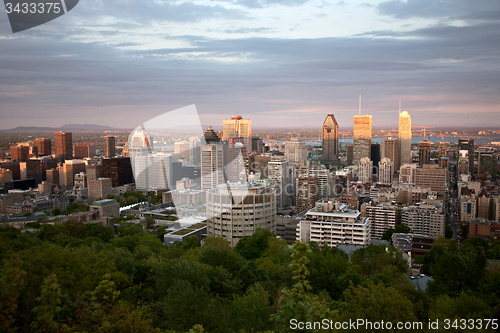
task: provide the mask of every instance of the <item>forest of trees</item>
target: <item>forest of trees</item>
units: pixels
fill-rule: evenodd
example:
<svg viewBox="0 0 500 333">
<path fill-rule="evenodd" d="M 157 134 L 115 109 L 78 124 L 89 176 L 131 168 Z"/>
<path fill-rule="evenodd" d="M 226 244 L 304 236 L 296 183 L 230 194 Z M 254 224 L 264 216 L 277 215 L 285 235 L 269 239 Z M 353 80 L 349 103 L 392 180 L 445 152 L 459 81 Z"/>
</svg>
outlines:
<svg viewBox="0 0 500 333">
<path fill-rule="evenodd" d="M 186 243 L 170 247 L 163 245 L 159 237 L 137 225 L 123 223 L 119 235 L 114 235 L 110 228 L 98 225 L 69 222 L 62 224 L 32 224 L 38 231 L 26 232 L 10 227 L 0 228 L 0 258 L 2 262 L 0 277 L 0 332 L 241 332 L 290 331 L 290 320 L 313 321 L 326 318 L 335 321 L 363 318 L 374 321 L 408 322 L 441 319 L 471 319 L 488 318 L 500 303 L 500 271 L 498 267 L 487 268 L 487 259 L 500 259 L 500 243 L 496 241 L 470 240 L 458 245 L 454 240 L 441 238 L 435 241 L 431 251 L 419 260 L 423 265 L 423 270 L 434 277 L 426 292 L 415 289 L 406 275 L 408 264 L 401 252 L 373 245 L 355 251 L 350 258 L 339 248 L 319 247 L 316 243 L 290 245 L 265 230 L 258 230 L 252 237 L 243 238 L 234 249 L 223 238 L 208 238 L 201 250 L 198 238 L 188 238 Z"/>
</svg>

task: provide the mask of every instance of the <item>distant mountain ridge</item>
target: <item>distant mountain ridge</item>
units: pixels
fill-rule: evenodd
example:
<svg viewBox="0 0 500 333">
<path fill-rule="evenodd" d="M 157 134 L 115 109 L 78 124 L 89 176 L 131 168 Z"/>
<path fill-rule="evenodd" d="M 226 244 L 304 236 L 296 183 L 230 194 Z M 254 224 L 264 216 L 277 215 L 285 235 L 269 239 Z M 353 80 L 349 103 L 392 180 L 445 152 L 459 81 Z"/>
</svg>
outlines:
<svg viewBox="0 0 500 333">
<path fill-rule="evenodd" d="M 58 128 L 48 127 L 33 127 L 35 126 L 26 127 L 20 126 L 12 129 L 0 130 L 0 132 L 47 132 L 70 131 L 76 132 L 97 131 L 128 131 L 128 129 L 112 128 L 114 127 L 92 124 L 66 124 Z"/>
</svg>

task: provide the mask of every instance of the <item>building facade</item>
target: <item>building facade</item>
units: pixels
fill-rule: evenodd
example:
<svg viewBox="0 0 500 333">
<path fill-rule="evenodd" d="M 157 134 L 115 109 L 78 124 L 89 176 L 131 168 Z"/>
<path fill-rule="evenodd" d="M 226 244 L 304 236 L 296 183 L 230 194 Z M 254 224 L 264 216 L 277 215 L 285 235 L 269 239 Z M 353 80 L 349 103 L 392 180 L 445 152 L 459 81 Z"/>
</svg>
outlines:
<svg viewBox="0 0 500 333">
<path fill-rule="evenodd" d="M 305 220 L 300 221 L 298 228 L 297 235 L 304 234 L 301 229 L 303 227 L 309 230 L 309 240 L 316 242 L 321 245 L 336 246 L 340 244 L 352 244 L 367 245 L 371 237 L 371 224 L 369 218 L 361 216 L 361 212 L 357 210 L 352 210 L 345 204 L 328 200 L 322 200 L 317 202 L 314 208 L 309 210 L 305 215 Z M 307 239 L 307 235 L 302 235 L 301 239 Z"/>
<path fill-rule="evenodd" d="M 334 166 L 338 165 L 339 151 L 338 140 L 339 130 L 339 126 L 333 114 L 328 114 L 323 124 L 322 129 L 322 153 L 321 162 L 326 165 Z"/>
<path fill-rule="evenodd" d="M 354 118 L 353 141 L 353 163 L 356 164 L 363 158 L 371 159 L 371 148 L 372 126 L 372 115 L 355 115 Z"/>
<path fill-rule="evenodd" d="M 259 228 L 275 231 L 276 203 L 276 196 L 273 188 L 252 183 L 245 184 L 230 183 L 221 185 L 207 191 L 206 196 L 207 232 L 208 236 L 222 237 L 228 240 L 234 247 L 240 239 L 245 236 L 250 236 Z"/>
<path fill-rule="evenodd" d="M 399 157 L 399 162 L 398 169 L 404 164 L 412 163 L 411 146 L 412 131 L 411 130 L 411 120 L 410 116 L 407 111 L 402 111 L 399 115 L 398 137 Z"/>
</svg>

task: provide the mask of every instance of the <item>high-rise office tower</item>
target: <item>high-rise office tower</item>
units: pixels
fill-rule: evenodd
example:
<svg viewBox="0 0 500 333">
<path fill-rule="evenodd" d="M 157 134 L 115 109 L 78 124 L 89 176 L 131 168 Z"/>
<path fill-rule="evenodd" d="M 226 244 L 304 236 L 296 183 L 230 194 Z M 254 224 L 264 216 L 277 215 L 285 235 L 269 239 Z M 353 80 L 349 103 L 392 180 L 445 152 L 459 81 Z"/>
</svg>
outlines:
<svg viewBox="0 0 500 333">
<path fill-rule="evenodd" d="M 467 150 L 459 150 L 458 158 L 457 163 L 457 172 L 459 175 L 462 174 L 470 174 L 469 165 L 469 151 Z"/>
<path fill-rule="evenodd" d="M 106 136 L 106 142 L 105 157 L 109 158 L 114 157 L 115 157 L 115 137 L 113 136 Z"/>
<path fill-rule="evenodd" d="M 73 148 L 74 153 L 73 155 L 75 159 L 91 158 L 92 157 L 96 156 L 96 148 L 93 143 L 83 143 L 81 142 L 76 144 Z"/>
<path fill-rule="evenodd" d="M 230 138 L 242 137 L 244 140 L 244 145 L 248 154 L 252 151 L 252 124 L 251 120 L 247 119 L 243 119 L 240 115 L 234 115 L 231 119 L 227 120 L 223 120 L 223 139 L 227 141 Z"/>
<path fill-rule="evenodd" d="M 223 162 L 223 146 L 219 144 L 209 144 L 201 147 L 201 190 L 208 190 L 216 187 L 220 184 L 224 183 L 223 172 L 224 163 Z"/>
<path fill-rule="evenodd" d="M 380 150 L 381 147 L 379 143 L 371 143 L 371 160 L 373 163 L 373 174 L 378 174 L 377 167 L 381 159 L 381 155 Z"/>
<path fill-rule="evenodd" d="M 346 145 L 346 162 L 348 166 L 352 165 L 353 163 L 353 149 L 354 145 L 351 143 L 347 144 Z"/>
<path fill-rule="evenodd" d="M 378 181 L 381 183 L 391 184 L 393 179 L 394 169 L 394 163 L 388 158 L 382 158 L 378 165 L 379 166 L 378 171 Z"/>
<path fill-rule="evenodd" d="M 73 187 L 74 185 L 75 175 L 81 172 L 85 172 L 85 165 L 84 161 L 80 160 L 67 160 L 63 165 L 60 174 L 60 183 L 61 185 L 65 185 L 67 187 Z"/>
<path fill-rule="evenodd" d="M 357 165 L 358 169 L 358 181 L 359 181 L 363 183 L 370 182 L 372 181 L 373 171 L 373 162 L 368 158 L 364 157 L 359 160 Z"/>
<path fill-rule="evenodd" d="M 436 192 L 440 195 L 444 195 L 446 192 L 446 176 L 447 170 L 440 168 L 436 165 L 425 165 L 422 167 L 416 169 L 415 180 L 415 185 L 421 187 L 421 188 L 430 187 L 432 191 Z"/>
<path fill-rule="evenodd" d="M 398 140 L 399 152 L 399 158 L 397 168 L 399 169 L 403 164 L 412 163 L 411 148 L 411 140 L 412 136 L 411 127 L 411 120 L 410 116 L 407 111 L 402 111 L 404 112 L 399 113 Z"/>
<path fill-rule="evenodd" d="M 492 153 L 486 152 L 480 152 L 479 155 L 479 174 L 483 174 L 488 173 L 493 176 L 495 163 L 494 162 L 494 157 Z"/>
<path fill-rule="evenodd" d="M 174 154 L 178 155 L 182 158 L 186 160 L 189 160 L 190 156 L 190 143 L 187 141 L 179 141 L 174 143 Z"/>
<path fill-rule="evenodd" d="M 339 126 L 333 114 L 328 114 L 323 124 L 322 129 L 322 153 L 321 162 L 326 165 L 338 165 L 338 153 L 339 155 L 338 136 Z"/>
<path fill-rule="evenodd" d="M 200 148 L 201 146 L 201 142 L 200 138 L 196 137 L 192 137 L 189 141 L 189 160 L 191 165 L 194 166 L 199 166 L 201 162 L 201 152 Z"/>
<path fill-rule="evenodd" d="M 268 164 L 268 178 L 274 181 L 274 187 L 276 191 L 276 203 L 278 208 L 283 208 L 292 205 L 292 199 L 293 191 L 290 174 L 290 166 L 288 161 L 282 156 L 273 156 Z"/>
<path fill-rule="evenodd" d="M 331 198 L 340 194 L 343 189 L 340 185 L 337 187 L 339 183 L 339 178 L 334 175 L 329 169 L 323 168 L 317 168 L 303 168 L 298 170 L 307 170 L 306 172 L 313 175 L 317 176 L 318 180 L 319 188 L 319 192 L 318 199 L 327 198 Z"/>
<path fill-rule="evenodd" d="M 400 169 L 399 180 L 401 182 L 411 184 L 415 184 L 416 173 L 417 165 L 408 163 L 403 165 L 402 165 Z"/>
<path fill-rule="evenodd" d="M 34 146 L 36 146 L 38 150 L 38 154 L 47 156 L 51 155 L 52 151 L 51 146 L 51 139 L 45 138 L 39 138 L 34 140 Z"/>
<path fill-rule="evenodd" d="M 319 197 L 319 180 L 317 176 L 313 174 L 307 173 L 300 173 L 295 180 L 296 187 L 295 194 L 295 203 L 297 212 L 303 212 L 314 207 L 316 202 Z"/>
<path fill-rule="evenodd" d="M 389 139 L 383 139 L 381 143 L 381 157 L 382 159 L 387 158 L 393 163 L 394 163 L 394 167 L 398 167 L 399 154 L 398 141 L 399 140 L 391 138 L 387 138 Z"/>
<path fill-rule="evenodd" d="M 299 141 L 298 138 L 292 138 L 291 140 L 286 142 L 284 155 L 287 161 L 294 162 L 307 161 L 307 150 L 306 143 L 303 141 Z"/>
<path fill-rule="evenodd" d="M 246 148 L 243 143 L 243 138 L 229 138 L 227 144 L 222 146 L 226 148 L 224 152 L 225 154 L 225 173 L 226 181 L 233 182 L 238 182 L 245 183 L 247 180 L 245 166 L 243 156 L 246 155 Z"/>
<path fill-rule="evenodd" d="M 205 132 L 204 134 L 205 142 L 208 144 L 216 143 L 220 143 L 221 139 L 220 138 L 215 132 L 211 126 L 209 126 Z"/>
<path fill-rule="evenodd" d="M 52 169 L 50 169 L 46 170 L 46 176 L 47 182 L 53 185 L 57 185 L 57 187 L 60 183 L 59 176 L 59 170 L 56 168 Z"/>
<path fill-rule="evenodd" d="M 264 147 L 262 138 L 258 137 L 252 137 L 252 151 L 254 151 L 262 153 L 264 152 Z"/>
<path fill-rule="evenodd" d="M 419 165 L 422 166 L 425 164 L 430 164 L 431 141 L 427 140 L 425 140 L 419 142 Z"/>
<path fill-rule="evenodd" d="M 469 165 L 469 173 L 473 175 L 474 169 L 474 158 L 475 152 L 474 143 L 474 139 L 459 139 L 458 142 L 458 147 L 459 151 L 462 150 L 466 150 L 468 151 Z"/>
<path fill-rule="evenodd" d="M 356 164 L 363 158 L 371 159 L 371 146 L 372 124 L 372 115 L 355 115 L 354 118 L 353 143 L 353 163 Z"/>
<path fill-rule="evenodd" d="M 120 158 L 111 158 L 102 160 L 102 165 L 96 165 L 95 172 L 93 167 L 90 168 L 89 175 L 88 179 L 92 179 L 101 177 L 106 178 L 111 178 L 113 187 L 123 186 L 122 185 L 135 183 L 133 169 L 132 170 L 131 158 L 127 157 Z"/>
<path fill-rule="evenodd" d="M 72 159 L 73 157 L 72 133 L 73 132 L 56 132 L 55 135 L 55 145 L 56 157 L 57 157 L 64 160 L 65 159 Z"/>
<path fill-rule="evenodd" d="M 12 146 L 10 147 L 11 157 L 11 161 L 16 161 L 25 162 L 28 160 L 29 156 L 29 148 L 30 147 L 26 146 L 16 145 L 18 146 Z"/>
</svg>

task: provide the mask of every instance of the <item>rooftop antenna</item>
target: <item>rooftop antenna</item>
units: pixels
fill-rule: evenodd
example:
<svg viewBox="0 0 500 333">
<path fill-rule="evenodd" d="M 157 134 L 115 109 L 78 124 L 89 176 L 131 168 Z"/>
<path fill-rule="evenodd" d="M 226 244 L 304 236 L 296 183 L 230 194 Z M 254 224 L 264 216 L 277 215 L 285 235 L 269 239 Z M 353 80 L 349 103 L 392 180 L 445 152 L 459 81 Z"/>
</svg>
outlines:
<svg viewBox="0 0 500 333">
<path fill-rule="evenodd" d="M 399 100 L 399 113 L 401 113 L 401 100 Z"/>
<path fill-rule="evenodd" d="M 361 115 L 361 92 L 359 95 L 359 115 Z"/>
</svg>

